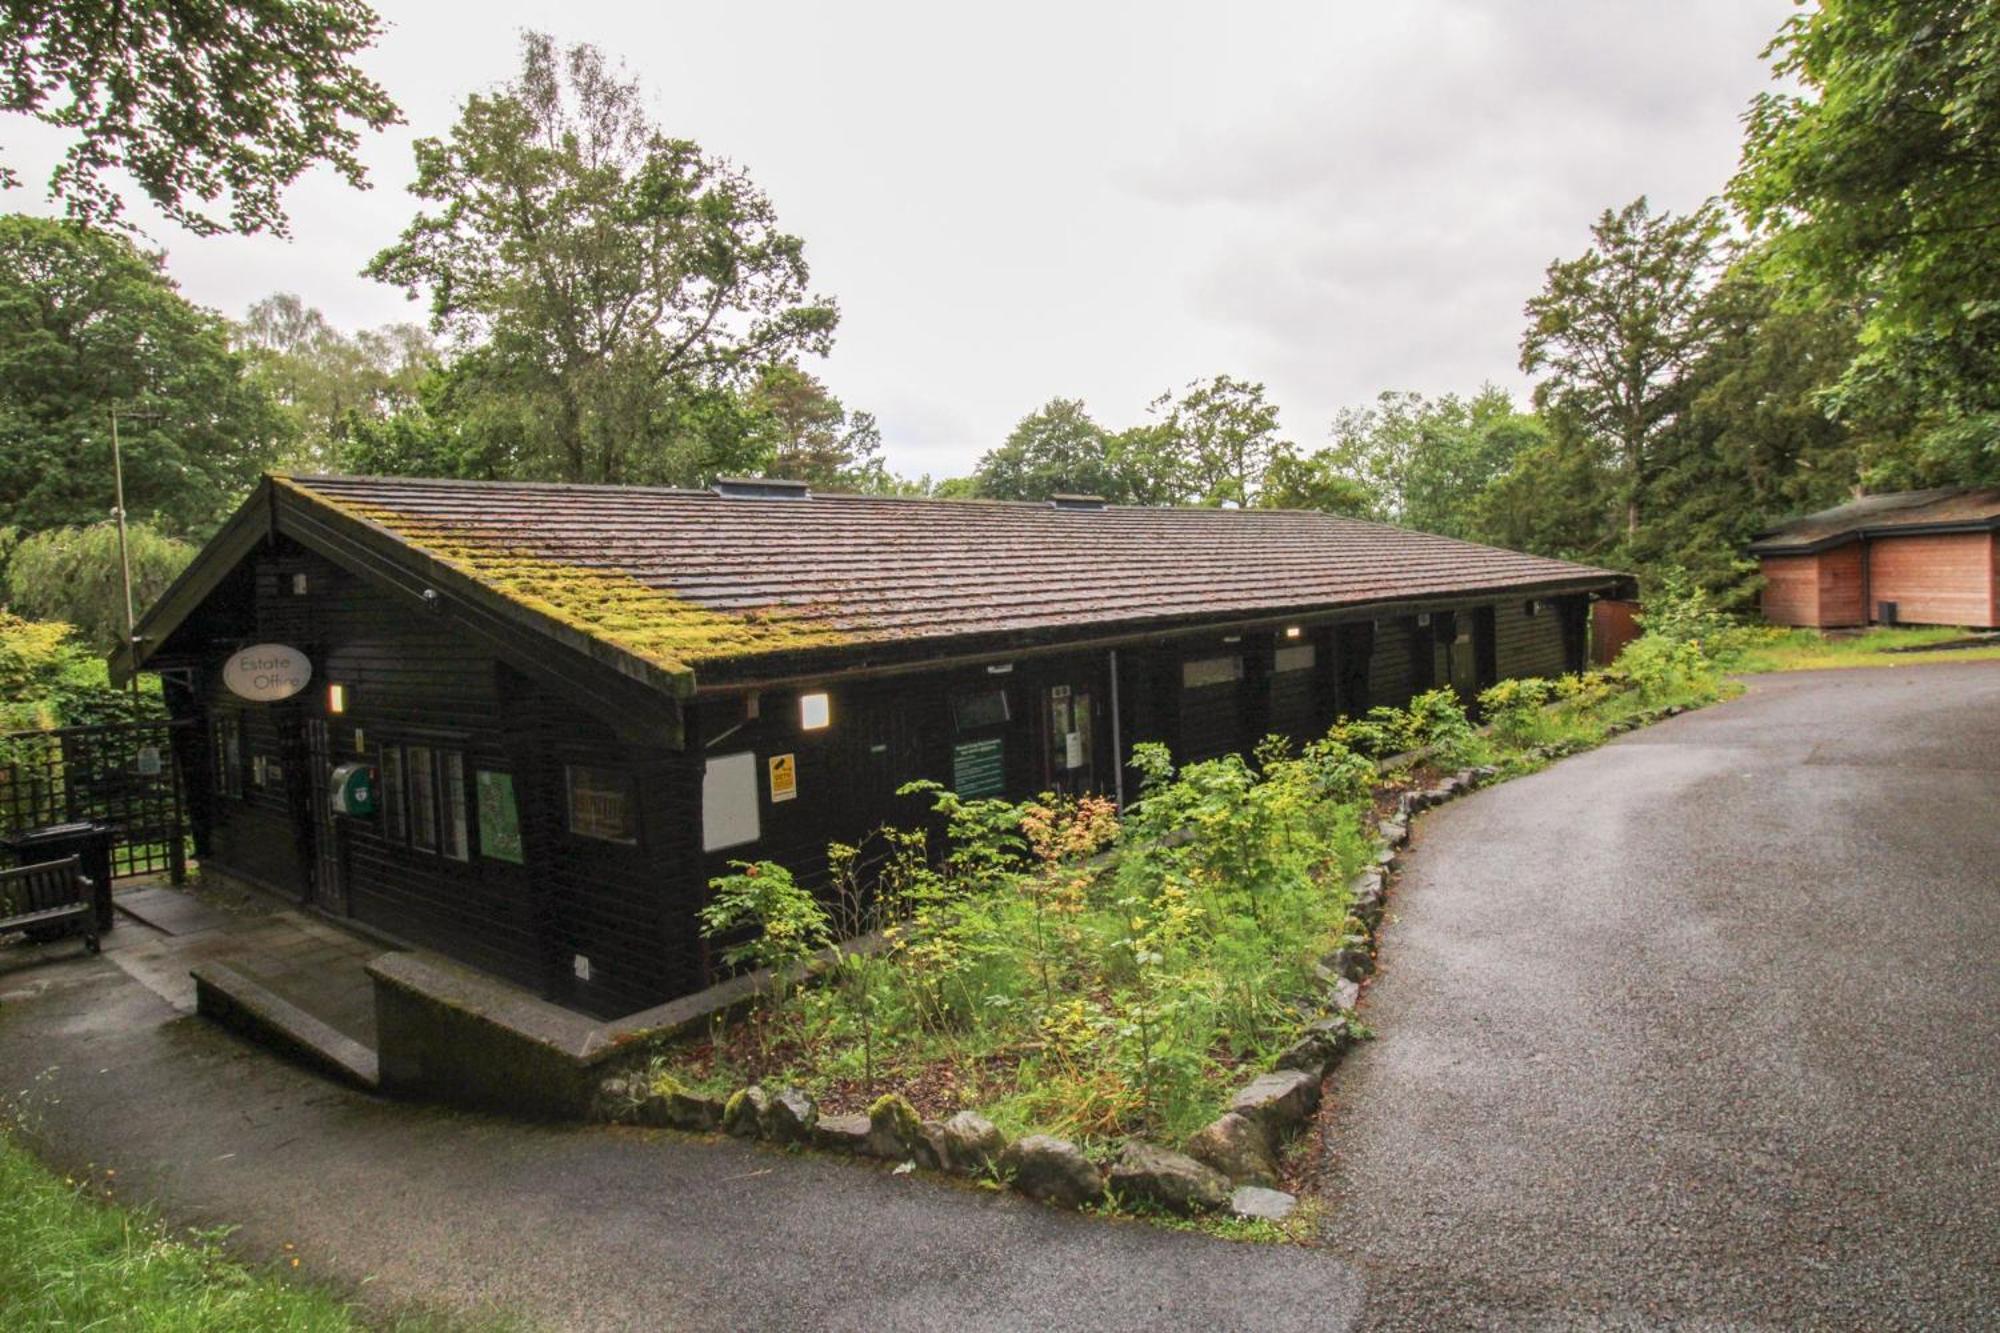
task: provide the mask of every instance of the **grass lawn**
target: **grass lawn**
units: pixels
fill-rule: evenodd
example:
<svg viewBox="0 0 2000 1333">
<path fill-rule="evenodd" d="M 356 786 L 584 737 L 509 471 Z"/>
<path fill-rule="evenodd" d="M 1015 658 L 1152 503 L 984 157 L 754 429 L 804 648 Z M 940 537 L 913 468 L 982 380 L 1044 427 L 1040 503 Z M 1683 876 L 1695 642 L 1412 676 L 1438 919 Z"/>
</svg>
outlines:
<svg viewBox="0 0 2000 1333">
<path fill-rule="evenodd" d="M 449 1327 L 427 1318 L 376 1320 L 329 1293 L 278 1276 L 258 1274 L 222 1255 L 214 1236 L 194 1233 L 179 1239 L 153 1217 L 89 1198 L 86 1185 L 69 1183 L 50 1172 L 5 1134 L 0 1134 L 0 1326 L 19 1330 L 61 1328 L 225 1333 L 229 1331 L 394 1329 L 415 1330 Z"/>
<path fill-rule="evenodd" d="M 2000 659 L 2000 642 L 1972 648 L 1903 651 L 1965 638 L 1968 631 L 1949 627 L 1877 628 L 1852 636 L 1826 637 L 1812 630 L 1761 629 L 1744 634 L 1741 645 L 1725 656 L 1723 666 L 1731 672 L 1754 673 L 1836 668 L 1909 666 L 1929 663 Z"/>
</svg>

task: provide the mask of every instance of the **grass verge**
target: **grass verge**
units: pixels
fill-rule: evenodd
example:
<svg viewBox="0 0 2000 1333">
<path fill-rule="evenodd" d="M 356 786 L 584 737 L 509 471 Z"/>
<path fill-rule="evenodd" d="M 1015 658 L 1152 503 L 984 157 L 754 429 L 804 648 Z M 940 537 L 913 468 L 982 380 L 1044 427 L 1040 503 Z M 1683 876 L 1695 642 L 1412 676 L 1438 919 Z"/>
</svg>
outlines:
<svg viewBox="0 0 2000 1333">
<path fill-rule="evenodd" d="M 1824 669 L 1902 667 L 1944 662 L 2000 660 L 2000 643 L 1953 649 L 1933 647 L 1966 638 L 1968 631 L 1949 627 L 1879 628 L 1850 636 L 1828 637 L 1812 630 L 1763 628 L 1737 632 L 1737 640 L 1722 656 L 1721 665 L 1728 671 L 1745 674 Z"/>
<path fill-rule="evenodd" d="M 8 1134 L 0 1133 L 0 1311 L 6 1327 L 20 1329 L 146 1330 L 150 1333 L 252 1333 L 314 1333 L 376 1328 L 415 1331 L 458 1327 L 423 1315 L 374 1319 L 333 1294 L 276 1275 L 258 1273 L 227 1257 L 220 1248 L 221 1232 L 190 1232 L 179 1238 L 153 1216 L 90 1198 L 88 1185 L 62 1179 L 40 1164 Z"/>
</svg>

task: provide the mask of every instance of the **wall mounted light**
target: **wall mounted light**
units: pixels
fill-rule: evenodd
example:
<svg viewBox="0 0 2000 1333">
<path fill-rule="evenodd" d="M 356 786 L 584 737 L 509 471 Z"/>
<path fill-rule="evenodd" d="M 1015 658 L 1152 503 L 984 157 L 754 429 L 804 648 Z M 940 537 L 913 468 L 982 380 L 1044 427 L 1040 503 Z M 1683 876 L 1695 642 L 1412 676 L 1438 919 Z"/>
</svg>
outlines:
<svg viewBox="0 0 2000 1333">
<path fill-rule="evenodd" d="M 327 712 L 337 715 L 345 713 L 347 708 L 347 696 L 346 685 L 339 683 L 332 683 L 328 685 L 327 702 Z"/>
<path fill-rule="evenodd" d="M 830 723 L 830 696 L 823 692 L 801 694 L 799 698 L 800 714 L 800 726 L 802 730 L 814 730 L 826 728 Z"/>
<path fill-rule="evenodd" d="M 1288 639 L 1299 639 L 1302 635 L 1302 627 L 1295 625 L 1285 627 L 1284 633 L 1284 637 Z"/>
<path fill-rule="evenodd" d="M 1011 673 L 1014 668 L 1013 662 L 988 664 L 985 669 L 988 674 L 995 675 L 1002 675 Z"/>
</svg>

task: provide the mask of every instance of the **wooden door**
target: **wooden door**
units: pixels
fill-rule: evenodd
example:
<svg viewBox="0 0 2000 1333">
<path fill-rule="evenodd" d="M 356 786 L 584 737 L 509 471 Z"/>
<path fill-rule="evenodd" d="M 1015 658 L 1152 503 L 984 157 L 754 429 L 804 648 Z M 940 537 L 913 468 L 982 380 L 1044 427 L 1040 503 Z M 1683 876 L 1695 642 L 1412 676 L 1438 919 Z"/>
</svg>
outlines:
<svg viewBox="0 0 2000 1333">
<path fill-rule="evenodd" d="M 307 759 L 302 778 L 306 785 L 306 801 L 310 822 L 310 841 L 313 851 L 311 886 L 313 902 L 324 911 L 344 917 L 350 911 L 338 846 L 338 830 L 332 808 L 331 781 L 333 766 L 328 725 L 324 718 L 308 718 L 305 723 Z"/>
</svg>

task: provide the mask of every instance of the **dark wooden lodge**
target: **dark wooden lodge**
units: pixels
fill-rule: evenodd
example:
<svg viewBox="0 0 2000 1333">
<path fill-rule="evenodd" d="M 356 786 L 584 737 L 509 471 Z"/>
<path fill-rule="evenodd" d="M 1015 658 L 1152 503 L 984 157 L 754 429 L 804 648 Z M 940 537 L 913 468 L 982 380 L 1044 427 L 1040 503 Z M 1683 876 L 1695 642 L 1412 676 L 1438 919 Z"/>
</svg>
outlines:
<svg viewBox="0 0 2000 1333">
<path fill-rule="evenodd" d="M 777 859 L 807 877 L 823 872 L 825 844 L 921 814 L 897 787 L 927 777 L 969 794 L 1022 798 L 1044 790 L 1126 795 L 1123 761 L 1136 741 L 1162 740 L 1184 761 L 1246 749 L 1270 732 L 1308 740 L 1335 719 L 1445 683 L 1468 695 L 1504 676 L 1560 673 L 1584 664 L 1589 600 L 1624 586 L 1614 573 L 1355 520 L 1301 512 L 1126 508 L 1078 497 L 1040 505 L 823 496 L 784 482 L 725 483 L 710 491 L 373 479 L 269 477 L 140 625 L 139 651 L 119 667 L 160 672 L 174 713 L 198 718 L 181 755 L 202 862 L 390 938 L 452 956 L 574 1009 L 612 1017 L 700 988 L 714 979 L 692 918 L 710 879 L 734 859 Z M 283 645 L 310 661 L 310 684 L 272 686 L 255 645 Z M 335 784 L 357 771 L 375 791 L 345 814 Z"/>
</svg>

